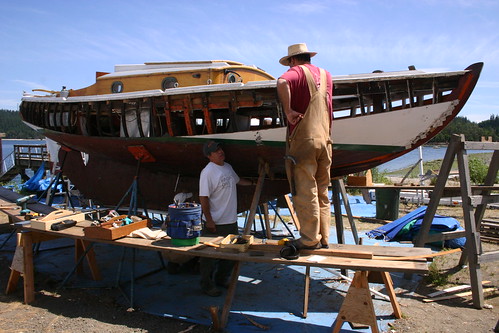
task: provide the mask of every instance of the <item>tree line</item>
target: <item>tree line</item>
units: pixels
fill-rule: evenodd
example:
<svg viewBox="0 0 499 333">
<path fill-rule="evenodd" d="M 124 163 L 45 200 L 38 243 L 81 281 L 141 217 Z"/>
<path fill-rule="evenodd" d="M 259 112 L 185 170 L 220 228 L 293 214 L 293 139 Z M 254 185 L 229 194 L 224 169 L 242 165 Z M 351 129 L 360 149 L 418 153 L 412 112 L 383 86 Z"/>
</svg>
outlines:
<svg viewBox="0 0 499 333">
<path fill-rule="evenodd" d="M 429 143 L 448 143 L 453 134 L 464 134 L 467 141 L 480 141 L 482 136 L 487 137 L 491 136 L 493 141 L 499 141 L 499 115 L 491 115 L 490 119 L 477 123 L 469 121 L 466 117 L 457 117 L 442 131 L 433 138 Z M 18 111 L 6 110 L 0 110 L 0 133 L 6 133 L 5 138 L 12 139 L 34 139 L 43 138 L 43 136 L 23 123 L 20 115 Z"/>
<path fill-rule="evenodd" d="M 22 122 L 21 117 L 18 111 L 14 111 L 1 109 L 0 112 L 0 133 L 5 133 L 5 138 L 10 139 L 40 139 L 45 137 L 40 134 Z"/>
<path fill-rule="evenodd" d="M 457 117 L 445 128 L 428 142 L 433 143 L 446 143 L 450 142 L 451 136 L 454 134 L 464 134 L 467 141 L 480 141 L 482 137 L 488 138 L 490 136 L 494 142 L 499 141 L 499 115 L 491 115 L 489 119 L 478 123 L 472 122 L 465 117 Z"/>
</svg>

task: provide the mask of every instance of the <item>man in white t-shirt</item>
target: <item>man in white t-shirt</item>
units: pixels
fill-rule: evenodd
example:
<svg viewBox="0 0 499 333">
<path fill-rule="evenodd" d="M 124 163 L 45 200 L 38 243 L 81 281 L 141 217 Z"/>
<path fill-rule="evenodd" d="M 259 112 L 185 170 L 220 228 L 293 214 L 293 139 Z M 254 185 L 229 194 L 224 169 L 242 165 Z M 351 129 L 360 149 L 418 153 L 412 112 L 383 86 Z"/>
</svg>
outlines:
<svg viewBox="0 0 499 333">
<path fill-rule="evenodd" d="M 205 222 L 205 232 L 212 235 L 225 236 L 229 234 L 238 234 L 237 217 L 237 185 L 252 185 L 251 181 L 246 179 L 242 179 L 236 174 L 231 165 L 225 162 L 225 154 L 219 143 L 210 140 L 206 142 L 203 148 L 203 153 L 210 161 L 202 171 L 200 176 L 199 189 L 199 196 L 203 213 L 203 219 Z M 201 283 L 201 287 L 204 293 L 210 296 L 220 296 L 222 292 L 217 286 L 227 287 L 228 282 L 233 266 L 233 262 L 228 260 L 220 260 L 209 258 L 200 258 Z"/>
</svg>

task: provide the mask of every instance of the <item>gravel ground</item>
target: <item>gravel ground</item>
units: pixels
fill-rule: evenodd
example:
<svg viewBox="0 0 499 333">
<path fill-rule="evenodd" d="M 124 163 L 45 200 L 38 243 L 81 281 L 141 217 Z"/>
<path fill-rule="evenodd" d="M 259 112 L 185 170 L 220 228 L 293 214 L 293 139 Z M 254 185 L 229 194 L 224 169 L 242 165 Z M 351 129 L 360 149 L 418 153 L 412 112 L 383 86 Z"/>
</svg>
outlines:
<svg viewBox="0 0 499 333">
<path fill-rule="evenodd" d="M 36 300 L 30 305 L 22 304 L 23 296 L 21 283 L 14 293 L 7 295 L 0 291 L 0 332 L 118 332 L 122 333 L 135 332 L 189 332 L 198 333 L 211 331 L 209 327 L 151 315 L 139 312 L 130 312 L 115 301 L 118 293 L 108 289 L 101 295 L 82 289 L 65 289 L 57 293 L 55 288 L 61 281 L 54 281 L 49 277 L 38 274 L 35 279 L 37 283 L 35 287 L 37 291 Z M 422 299 L 431 292 L 455 285 L 469 283 L 469 275 L 466 269 L 454 270 L 459 258 L 459 253 L 437 258 L 434 264 L 438 273 L 447 277 L 447 282 L 443 285 L 435 285 L 431 278 L 425 279 L 413 295 L 398 295 L 404 319 L 396 320 L 391 332 L 492 332 L 499 318 L 499 295 L 497 288 L 499 281 L 499 265 L 492 263 L 482 265 L 483 279 L 491 281 L 489 285 L 496 287 L 495 291 L 486 296 L 487 309 L 476 310 L 472 307 L 471 296 L 432 303 L 423 303 Z M 5 288 L 8 278 L 10 265 L 0 251 L 0 288 Z M 437 213 L 460 218 L 460 207 L 443 207 Z M 370 230 L 378 225 L 361 222 L 357 222 L 357 228 L 361 230 Z M 487 210 L 489 218 L 499 219 L 499 210 Z M 499 249 L 498 244 L 484 243 L 486 251 Z M 412 207 L 401 207 L 401 214 L 408 213 L 404 210 Z M 4 216 L 0 216 L 0 223 L 6 221 Z"/>
</svg>

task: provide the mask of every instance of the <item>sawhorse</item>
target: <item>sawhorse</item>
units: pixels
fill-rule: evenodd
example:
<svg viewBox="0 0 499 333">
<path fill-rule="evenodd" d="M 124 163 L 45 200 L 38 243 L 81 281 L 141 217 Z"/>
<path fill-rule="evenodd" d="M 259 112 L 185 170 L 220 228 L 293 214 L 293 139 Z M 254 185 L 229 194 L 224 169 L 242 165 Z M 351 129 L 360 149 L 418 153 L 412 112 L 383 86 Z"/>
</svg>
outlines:
<svg viewBox="0 0 499 333">
<path fill-rule="evenodd" d="M 357 271 L 349 288 L 347 294 L 338 314 L 336 321 L 333 327 L 333 333 L 339 333 L 344 322 L 364 324 L 370 326 L 373 333 L 379 333 L 375 311 L 369 288 L 369 276 L 375 272 L 362 271 Z M 403 316 L 396 298 L 393 286 L 393 282 L 388 272 L 376 272 L 380 274 L 383 282 L 388 293 L 394 312 L 395 317 L 399 319 Z"/>
<path fill-rule="evenodd" d="M 5 293 L 8 294 L 14 291 L 18 285 L 19 277 L 23 276 L 24 294 L 24 303 L 29 304 L 34 301 L 35 294 L 34 283 L 33 244 L 55 239 L 60 237 L 46 234 L 27 231 L 24 231 L 17 234 L 17 246 L 12 265 L 11 270 Z M 85 254 L 89 265 L 93 280 L 101 280 L 100 272 L 97 266 L 93 249 L 91 249 Z M 80 258 L 82 254 L 86 251 L 89 245 L 87 241 L 79 239 L 75 239 L 75 259 Z M 82 267 L 80 264 L 77 268 L 77 273 L 82 273 Z"/>
</svg>

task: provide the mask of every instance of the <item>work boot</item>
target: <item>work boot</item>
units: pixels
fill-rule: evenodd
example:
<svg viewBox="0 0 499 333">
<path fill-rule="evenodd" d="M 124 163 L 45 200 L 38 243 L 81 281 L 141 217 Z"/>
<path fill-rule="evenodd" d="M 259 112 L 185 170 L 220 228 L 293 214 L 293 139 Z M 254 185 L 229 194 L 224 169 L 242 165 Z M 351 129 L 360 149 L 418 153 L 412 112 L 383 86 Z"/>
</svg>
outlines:
<svg viewBox="0 0 499 333">
<path fill-rule="evenodd" d="M 311 246 L 307 246 L 301 243 L 300 239 L 296 239 L 298 240 L 292 240 L 287 242 L 286 245 L 289 246 L 294 246 L 298 251 L 304 249 L 311 249 L 311 250 L 315 249 L 319 249 L 322 247 L 319 241 L 317 244 Z"/>
</svg>

